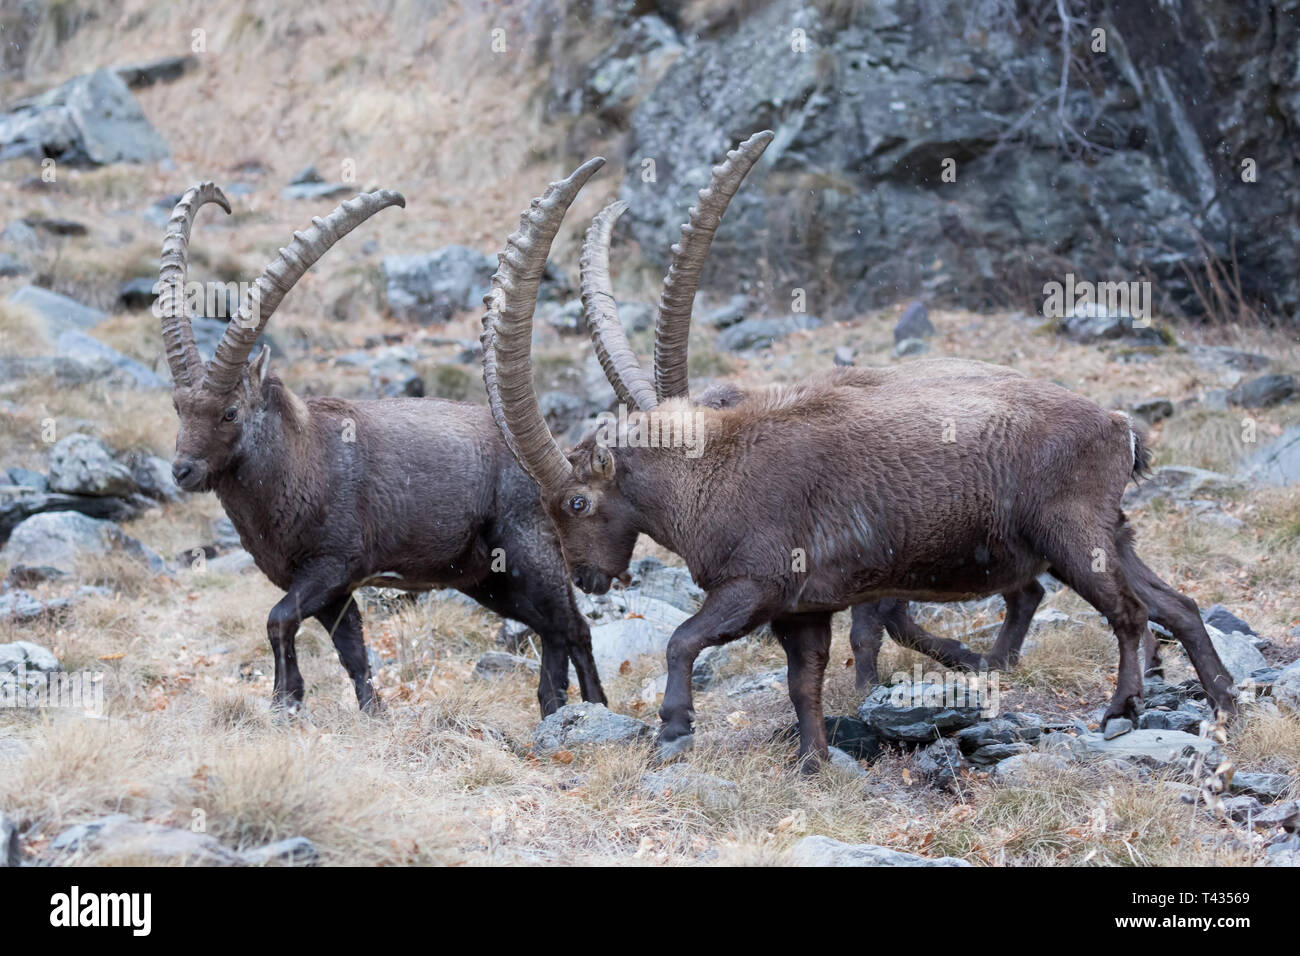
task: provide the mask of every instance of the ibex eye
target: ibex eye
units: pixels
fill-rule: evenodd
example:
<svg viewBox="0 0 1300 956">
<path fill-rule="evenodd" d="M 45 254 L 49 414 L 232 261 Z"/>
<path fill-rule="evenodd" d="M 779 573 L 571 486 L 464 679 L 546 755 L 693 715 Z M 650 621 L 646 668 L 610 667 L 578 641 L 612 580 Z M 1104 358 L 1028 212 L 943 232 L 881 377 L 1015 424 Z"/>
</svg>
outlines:
<svg viewBox="0 0 1300 956">
<path fill-rule="evenodd" d="M 237 406 L 232 406 L 225 409 L 222 417 L 224 422 L 233 422 L 237 416 L 238 410 Z"/>
<path fill-rule="evenodd" d="M 569 504 L 572 511 L 576 514 L 584 513 L 588 506 L 588 501 L 584 496 L 576 495 L 570 499 Z"/>
</svg>

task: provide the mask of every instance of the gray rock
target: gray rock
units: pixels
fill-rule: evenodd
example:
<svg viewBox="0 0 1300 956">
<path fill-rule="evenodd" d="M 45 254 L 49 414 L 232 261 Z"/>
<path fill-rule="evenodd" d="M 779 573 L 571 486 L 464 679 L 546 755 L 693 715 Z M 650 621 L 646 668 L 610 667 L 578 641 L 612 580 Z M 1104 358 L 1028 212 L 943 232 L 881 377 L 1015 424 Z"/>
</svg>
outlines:
<svg viewBox="0 0 1300 956">
<path fill-rule="evenodd" d="M 899 358 L 922 354 L 928 351 L 930 347 L 928 343 L 922 339 L 918 338 L 908 338 L 898 342 L 893 351 L 894 356 Z"/>
<path fill-rule="evenodd" d="M 831 746 L 828 751 L 830 765 L 841 772 L 857 777 L 863 777 L 867 775 L 867 771 L 862 767 L 858 760 L 840 748 Z"/>
<path fill-rule="evenodd" d="M 61 664 L 53 653 L 40 645 L 22 640 L 0 645 L 0 673 L 13 673 L 20 668 L 39 673 L 54 673 L 62 670 Z"/>
<path fill-rule="evenodd" d="M 0 810 L 0 867 L 17 867 L 21 865 L 21 848 L 16 823 Z"/>
<path fill-rule="evenodd" d="M 1293 833 L 1300 829 L 1300 800 L 1293 800 L 1279 803 L 1275 803 L 1261 810 L 1253 815 L 1252 820 L 1253 826 L 1258 829 L 1266 829 L 1281 828 Z"/>
<path fill-rule="evenodd" d="M 1277 773 L 1236 772 L 1230 780 L 1230 791 L 1253 796 L 1264 802 L 1272 802 L 1286 795 L 1294 781 L 1289 775 Z"/>
<path fill-rule="evenodd" d="M 96 519 L 122 521 L 137 516 L 152 506 L 153 502 L 142 495 L 134 495 L 128 498 L 88 496 L 57 493 L 34 492 L 8 487 L 0 487 L 0 542 L 6 541 L 16 526 L 34 515 L 50 512 L 74 511 Z"/>
<path fill-rule="evenodd" d="M 48 566 L 70 573 L 75 572 L 79 560 L 84 556 L 105 555 L 118 550 L 148 563 L 155 572 L 163 569 L 162 559 L 135 539 L 127 535 L 114 523 L 87 517 L 79 513 L 70 511 L 37 514 L 22 521 L 13 531 L 0 554 L 0 559 L 14 565 Z"/>
<path fill-rule="evenodd" d="M 679 796 L 690 796 L 706 808 L 718 810 L 737 809 L 741 802 L 740 789 L 736 783 L 710 774 L 692 771 L 680 764 L 675 764 L 645 774 L 640 778 L 639 789 L 643 794 L 655 798 L 661 798 L 672 795 Z"/>
<path fill-rule="evenodd" d="M 79 330 L 71 329 L 59 334 L 57 344 L 61 356 L 93 367 L 98 363 L 105 363 L 113 369 L 106 376 L 138 389 L 169 389 L 169 382 L 146 366 Z"/>
<path fill-rule="evenodd" d="M 896 344 L 900 344 L 906 340 L 913 339 L 927 339 L 935 333 L 935 328 L 928 317 L 928 310 L 923 302 L 915 301 L 908 305 L 893 329 L 893 336 Z"/>
<path fill-rule="evenodd" d="M 308 200 L 337 199 L 356 194 L 358 190 L 356 184 L 342 183 L 325 183 L 305 183 L 286 186 L 281 191 L 282 197 L 288 199 Z"/>
<path fill-rule="evenodd" d="M 1065 317 L 1062 328 L 1068 338 L 1081 344 L 1092 344 L 1106 341 L 1131 340 L 1144 345 L 1163 345 L 1163 340 L 1158 331 L 1148 325 L 1138 323 L 1130 314 L 1109 312 L 1104 307 L 1092 306 L 1070 313 Z"/>
<path fill-rule="evenodd" d="M 386 355 L 371 363 L 368 372 L 372 386 L 381 397 L 423 397 L 426 392 L 425 383 L 413 365 L 406 358 L 396 355 Z"/>
<path fill-rule="evenodd" d="M 12 467 L 7 470 L 9 481 L 15 486 L 29 489 L 38 492 L 44 492 L 48 490 L 48 481 L 43 474 L 21 467 Z"/>
<path fill-rule="evenodd" d="M 1267 661 L 1248 636 L 1240 633 L 1226 634 L 1213 625 L 1207 623 L 1206 628 L 1216 652 L 1234 681 L 1239 683 L 1250 678 L 1253 672 L 1268 667 Z"/>
<path fill-rule="evenodd" d="M 257 570 L 255 560 L 251 554 L 241 547 L 206 561 L 206 572 L 216 574 L 236 575 Z"/>
<path fill-rule="evenodd" d="M 265 846 L 245 851 L 240 855 L 243 863 L 249 866 L 277 866 L 281 865 L 314 866 L 319 862 L 319 852 L 310 840 L 300 836 L 281 840 Z"/>
<path fill-rule="evenodd" d="M 1140 400 L 1132 404 L 1131 409 L 1135 415 L 1141 418 L 1150 425 L 1172 416 L 1174 412 L 1173 402 L 1169 399 L 1162 396 Z"/>
<path fill-rule="evenodd" d="M 995 753 L 985 749 L 998 744 L 1007 745 L 1023 743 L 1036 743 L 1043 733 L 1043 720 L 1036 714 L 1011 712 L 989 720 L 985 720 L 957 731 L 955 738 L 963 753 L 972 757 L 981 752 L 987 757 Z M 984 761 L 974 760 L 979 763 Z"/>
<path fill-rule="evenodd" d="M 1220 603 L 1215 603 L 1202 612 L 1202 618 L 1205 623 L 1213 626 L 1227 634 L 1238 632 L 1249 635 L 1256 635 L 1256 631 L 1241 618 L 1230 611 Z"/>
<path fill-rule="evenodd" d="M 52 156 L 57 162 L 73 165 L 103 165 L 120 162 L 151 163 L 167 158 L 170 153 L 166 143 L 151 126 L 124 82 L 117 74 L 106 69 L 76 77 L 59 86 L 10 106 L 5 114 L 0 116 L 0 158 L 23 155 L 38 159 Z"/>
<path fill-rule="evenodd" d="M 848 844 L 823 836 L 815 835 L 803 838 L 792 848 L 789 859 L 791 865 L 805 867 L 855 867 L 878 866 L 935 867 L 970 867 L 970 862 L 954 857 L 929 858 L 870 844 Z"/>
<path fill-rule="evenodd" d="M 180 864 L 218 866 L 238 865 L 241 861 L 240 857 L 211 837 L 187 830 L 136 821 L 123 814 L 113 814 L 88 823 L 74 826 L 62 832 L 50 842 L 49 849 L 58 854 L 68 854 L 92 852 L 101 857 L 149 860 L 151 864 Z"/>
<path fill-rule="evenodd" d="M 496 651 L 488 651 L 481 656 L 476 663 L 473 673 L 476 678 L 483 680 L 497 680 L 517 673 L 536 674 L 541 670 L 538 662 L 522 656 Z"/>
<path fill-rule="evenodd" d="M 1006 785 L 1022 787 L 1038 785 L 1042 778 L 1060 774 L 1071 766 L 1071 760 L 1061 753 L 1036 751 L 1014 755 L 995 764 L 991 772 L 992 779 Z"/>
<path fill-rule="evenodd" d="M 11 304 L 23 307 L 34 313 L 42 322 L 49 338 L 56 340 L 63 332 L 71 330 L 85 330 L 95 327 L 107 317 L 104 313 L 81 304 L 72 299 L 38 286 L 27 285 L 19 288 L 8 299 Z"/>
<path fill-rule="evenodd" d="M 1227 494 L 1240 487 L 1240 482 L 1226 475 L 1190 466 L 1169 465 L 1156 468 L 1149 478 L 1136 485 L 1130 485 L 1123 498 L 1125 508 L 1135 508 L 1146 504 L 1159 497 L 1165 498 L 1173 502 L 1183 502 L 1200 497 Z"/>
<path fill-rule="evenodd" d="M 534 740 L 539 753 L 546 754 L 565 749 L 594 745 L 634 743 L 652 738 L 654 732 L 650 726 L 634 718 L 614 713 L 602 705 L 583 702 L 564 706 L 542 720 L 534 732 Z"/>
<path fill-rule="evenodd" d="M 61 603 L 40 601 L 24 590 L 14 589 L 0 593 L 0 623 L 11 621 L 17 623 L 24 623 L 39 619 L 52 611 L 66 606 L 66 602 Z M 0 653 L 0 670 L 4 669 L 3 656 Z"/>
<path fill-rule="evenodd" d="M 1263 810 L 1263 804 L 1252 795 L 1241 795 L 1222 798 L 1222 807 L 1226 815 L 1231 819 L 1237 822 L 1247 822 L 1252 819 Z"/>
<path fill-rule="evenodd" d="M 55 445 L 50 454 L 49 486 L 53 491 L 70 494 L 125 497 L 137 492 L 139 488 L 129 468 L 117 461 L 101 440 L 87 435 L 74 433 L 63 438 Z"/>
<path fill-rule="evenodd" d="M 1272 374 L 1244 381 L 1230 391 L 1228 397 L 1230 403 L 1246 408 L 1268 408 L 1290 400 L 1300 389 L 1300 385 L 1294 375 Z"/>
<path fill-rule="evenodd" d="M 1201 714 L 1182 710 L 1165 710 L 1147 709 L 1140 716 L 1138 726 L 1142 729 L 1179 731 L 1195 735 L 1199 732 L 1200 725 L 1204 719 Z"/>
<path fill-rule="evenodd" d="M 172 473 L 171 462 L 158 456 L 143 454 L 132 454 L 127 457 L 125 462 L 130 469 L 133 478 L 141 493 L 155 500 L 162 501 L 178 501 L 184 493 L 175 482 Z"/>
<path fill-rule="evenodd" d="M 913 768 L 929 786 L 939 790 L 950 790 L 963 771 L 967 769 L 969 765 L 956 741 L 952 739 L 940 739 L 917 751 L 913 759 Z"/>
<path fill-rule="evenodd" d="M 836 348 L 833 358 L 834 366 L 849 367 L 855 365 L 855 352 L 853 348 L 849 346 L 841 346 Z"/>
<path fill-rule="evenodd" d="M 3 252 L 0 255 L 0 278 L 10 278 L 26 274 L 31 270 L 11 253 Z"/>
<path fill-rule="evenodd" d="M 816 329 L 822 325 L 822 321 L 814 316 L 798 313 L 787 317 L 765 318 L 747 318 L 723 330 L 718 337 L 718 346 L 726 351 L 737 352 L 750 351 L 766 347 L 800 330 Z"/>
<path fill-rule="evenodd" d="M 1107 721 L 1103 731 L 1103 736 L 1105 740 L 1110 741 L 1133 731 L 1134 727 L 1132 721 L 1126 718 L 1113 718 Z"/>
<path fill-rule="evenodd" d="M 1274 700 L 1281 706 L 1296 714 L 1300 714 L 1300 660 L 1293 662 L 1283 669 L 1281 673 L 1274 682 L 1272 692 Z"/>
<path fill-rule="evenodd" d="M 904 743 L 927 743 L 980 722 L 982 705 L 976 692 L 957 686 L 950 688 L 935 684 L 901 684 L 894 687 L 880 686 L 873 689 L 858 710 L 858 717 L 874 729 L 885 740 Z"/>
<path fill-rule="evenodd" d="M 747 295 L 742 294 L 735 294 L 726 303 L 705 313 L 698 321 L 703 325 L 718 329 L 724 329 L 739 323 L 748 317 L 751 310 Z"/>
<path fill-rule="evenodd" d="M 171 83 L 198 67 L 198 57 L 191 54 L 165 57 L 141 63 L 118 67 L 115 72 L 130 89 L 144 88 L 160 83 Z"/>
<path fill-rule="evenodd" d="M 495 260 L 480 252 L 463 246 L 451 245 L 427 254 L 385 256 L 382 267 L 389 307 L 397 318 L 425 325 L 449 320 L 456 312 L 480 308 L 496 266 Z"/>
<path fill-rule="evenodd" d="M 1217 763 L 1219 754 L 1217 746 L 1210 740 L 1182 732 L 1144 729 L 1138 729 L 1108 741 L 1101 733 L 1082 734 L 1074 739 L 1072 746 L 1077 756 L 1084 757 L 1116 759 L 1149 769 L 1185 769 L 1196 756 L 1205 755 L 1209 764 Z"/>
<path fill-rule="evenodd" d="M 1241 475 L 1269 484 L 1286 486 L 1300 481 L 1300 425 L 1293 425 L 1285 430 L 1280 436 L 1265 445 L 1246 459 L 1243 464 Z"/>
</svg>

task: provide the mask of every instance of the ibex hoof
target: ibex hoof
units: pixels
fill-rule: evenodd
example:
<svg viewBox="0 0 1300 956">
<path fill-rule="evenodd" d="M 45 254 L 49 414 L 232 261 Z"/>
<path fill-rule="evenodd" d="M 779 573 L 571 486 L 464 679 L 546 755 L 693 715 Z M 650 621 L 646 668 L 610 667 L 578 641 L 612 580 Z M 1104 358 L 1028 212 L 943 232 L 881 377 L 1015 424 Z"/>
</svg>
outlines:
<svg viewBox="0 0 1300 956">
<path fill-rule="evenodd" d="M 664 740 L 662 735 L 656 740 L 655 757 L 657 762 L 662 764 L 671 762 L 693 749 L 694 741 L 694 734 L 686 734 L 670 740 Z"/>
</svg>

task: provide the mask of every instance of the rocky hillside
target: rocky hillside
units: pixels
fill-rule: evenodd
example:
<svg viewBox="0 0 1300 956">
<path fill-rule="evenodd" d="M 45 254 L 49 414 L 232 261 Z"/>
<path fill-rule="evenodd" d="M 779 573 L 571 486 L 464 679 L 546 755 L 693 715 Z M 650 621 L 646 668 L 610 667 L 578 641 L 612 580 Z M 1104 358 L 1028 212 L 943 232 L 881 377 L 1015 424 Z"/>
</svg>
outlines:
<svg viewBox="0 0 1300 956">
<path fill-rule="evenodd" d="M 1293 4 L 1282 3 L 745 2 L 328 3 L 289 13 L 272 4 L 30 3 L 4 8 L 0 117 L 0 863 L 781 863 L 926 865 L 1295 864 L 1300 858 L 1300 381 L 1296 339 Z M 477 325 L 496 253 L 530 197 L 592 152 L 611 158 L 569 216 L 542 286 L 535 346 L 542 403 L 554 429 L 573 435 L 614 400 L 582 330 L 576 249 L 589 216 L 619 195 L 631 204 L 615 239 L 615 276 L 634 347 L 648 354 L 661 269 L 691 197 L 724 149 L 760 125 L 778 136 L 724 220 L 696 309 L 691 378 L 787 383 L 834 364 L 885 365 L 945 354 L 1005 363 L 1131 413 L 1148 431 L 1158 470 L 1125 498 L 1145 560 L 1197 603 L 1247 706 L 1233 728 L 1215 727 L 1182 649 L 1167 644 L 1138 727 L 1097 727 L 1114 679 L 1115 643 L 1103 620 L 1052 580 L 1017 667 L 981 698 L 935 701 L 947 677 L 915 653 L 888 646 L 880 666 L 891 686 L 856 692 L 845 615 L 838 618 L 826 695 L 835 765 L 812 781 L 794 774 L 783 653 L 765 632 L 703 656 L 697 668 L 697 750 L 670 767 L 651 766 L 648 741 L 663 691 L 665 641 L 703 597 L 675 556 L 642 541 L 628 586 L 582 602 L 611 707 L 574 704 L 538 723 L 536 637 L 453 593 L 362 592 L 367 643 L 386 717 L 362 719 L 327 634 L 312 622 L 298 638 L 309 712 L 291 724 L 272 717 L 265 614 L 281 595 L 256 568 L 212 495 L 182 495 L 169 476 L 176 423 L 152 295 L 162 228 L 180 191 L 202 178 L 224 185 L 235 212 L 205 209 L 194 229 L 191 277 L 207 285 L 193 328 L 209 355 L 239 293 L 295 230 L 364 187 L 401 188 L 409 205 L 356 231 L 296 286 L 266 332 L 277 373 L 300 394 L 423 395 L 482 402 Z M 1043 316 L 1042 282 L 1079 277 L 1153 281 L 1153 322 L 1099 307 Z M 998 598 L 916 610 L 930 629 L 987 649 L 1003 612 Z"/>
</svg>

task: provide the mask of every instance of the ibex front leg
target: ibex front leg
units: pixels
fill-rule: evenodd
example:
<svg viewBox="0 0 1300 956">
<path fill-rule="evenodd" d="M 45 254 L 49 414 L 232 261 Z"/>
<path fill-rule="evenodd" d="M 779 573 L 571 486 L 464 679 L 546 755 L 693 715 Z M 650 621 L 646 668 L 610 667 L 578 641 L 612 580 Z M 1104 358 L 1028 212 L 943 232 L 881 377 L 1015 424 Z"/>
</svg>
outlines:
<svg viewBox="0 0 1300 956">
<path fill-rule="evenodd" d="M 667 683 L 663 703 L 659 712 L 662 723 L 658 738 L 660 758 L 669 758 L 690 748 L 692 742 L 694 713 L 691 685 L 692 668 L 697 657 L 705 648 L 725 644 L 742 636 L 754 627 L 771 618 L 770 603 L 759 586 L 749 581 L 737 581 L 712 589 L 698 612 L 679 626 L 670 638 L 667 649 Z"/>
<path fill-rule="evenodd" d="M 346 594 L 346 584 L 338 584 L 338 574 L 323 566 L 307 566 L 299 572 L 285 596 L 273 608 L 268 616 L 267 629 L 274 660 L 274 676 L 272 707 L 295 713 L 301 708 L 304 692 L 304 684 L 296 659 L 295 638 L 302 619 L 320 614 L 339 597 Z"/>
</svg>

